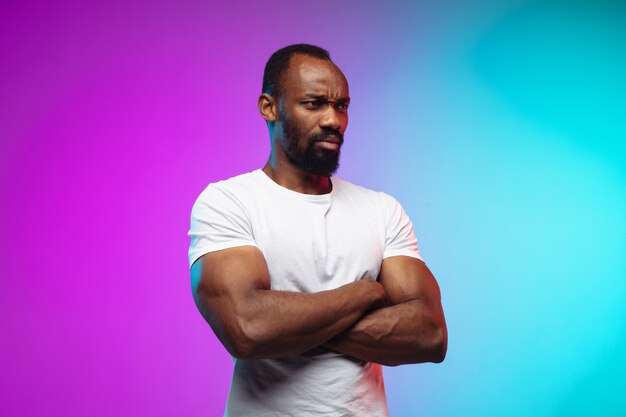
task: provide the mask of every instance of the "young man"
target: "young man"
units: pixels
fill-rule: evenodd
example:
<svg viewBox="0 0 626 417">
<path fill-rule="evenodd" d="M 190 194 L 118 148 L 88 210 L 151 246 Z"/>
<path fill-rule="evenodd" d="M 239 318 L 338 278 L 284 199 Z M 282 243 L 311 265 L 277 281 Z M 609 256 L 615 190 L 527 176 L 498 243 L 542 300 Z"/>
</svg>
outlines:
<svg viewBox="0 0 626 417">
<path fill-rule="evenodd" d="M 258 108 L 268 127 L 271 144 L 270 156 L 264 168 L 207 186 L 192 209 L 189 256 L 193 294 L 200 312 L 236 362 L 226 413 L 230 416 L 387 416 L 387 410 L 381 366 L 443 361 L 446 352 L 447 334 L 438 285 L 419 255 L 412 224 L 397 201 L 383 193 L 371 191 L 334 177 L 348 120 L 349 91 L 346 79 L 324 49 L 298 43 L 275 52 L 266 65 Z"/>
</svg>

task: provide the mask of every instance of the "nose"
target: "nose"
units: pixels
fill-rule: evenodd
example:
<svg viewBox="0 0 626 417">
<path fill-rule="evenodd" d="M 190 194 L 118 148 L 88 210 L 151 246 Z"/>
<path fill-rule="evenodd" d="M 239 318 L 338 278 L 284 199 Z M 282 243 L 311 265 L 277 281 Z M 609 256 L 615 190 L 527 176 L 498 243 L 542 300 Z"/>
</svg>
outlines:
<svg viewBox="0 0 626 417">
<path fill-rule="evenodd" d="M 343 113 L 339 112 L 335 107 L 336 106 L 328 105 L 319 123 L 320 127 L 332 129 L 341 131 L 343 126 L 346 122 L 347 116 Z"/>
</svg>

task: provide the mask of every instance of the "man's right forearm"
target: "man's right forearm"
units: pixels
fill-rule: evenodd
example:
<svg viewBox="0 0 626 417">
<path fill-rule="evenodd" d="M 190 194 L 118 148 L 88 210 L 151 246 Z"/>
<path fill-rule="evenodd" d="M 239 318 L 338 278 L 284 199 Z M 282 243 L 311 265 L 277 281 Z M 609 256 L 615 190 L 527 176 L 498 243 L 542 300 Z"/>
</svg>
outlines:
<svg viewBox="0 0 626 417">
<path fill-rule="evenodd" d="M 374 280 L 361 280 L 335 289 L 316 293 L 283 292 L 266 289 L 251 289 L 235 296 L 227 294 L 211 294 L 198 287 L 196 293 L 196 302 L 201 312 L 213 329 L 218 337 L 233 356 L 247 358 L 285 357 L 301 353 L 319 345 L 350 327 L 369 311 L 382 306 L 385 296 L 383 287 Z M 219 317 L 211 312 L 220 311 Z"/>
</svg>

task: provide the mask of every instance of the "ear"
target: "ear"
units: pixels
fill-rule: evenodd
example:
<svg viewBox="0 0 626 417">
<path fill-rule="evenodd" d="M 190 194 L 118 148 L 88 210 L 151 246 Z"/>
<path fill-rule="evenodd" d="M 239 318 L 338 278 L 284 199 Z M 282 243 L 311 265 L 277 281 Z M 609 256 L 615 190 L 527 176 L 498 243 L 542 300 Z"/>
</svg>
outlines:
<svg viewBox="0 0 626 417">
<path fill-rule="evenodd" d="M 276 98 L 266 93 L 260 95 L 258 102 L 258 108 L 260 113 L 264 119 L 268 122 L 273 122 L 278 121 L 278 104 Z"/>
</svg>

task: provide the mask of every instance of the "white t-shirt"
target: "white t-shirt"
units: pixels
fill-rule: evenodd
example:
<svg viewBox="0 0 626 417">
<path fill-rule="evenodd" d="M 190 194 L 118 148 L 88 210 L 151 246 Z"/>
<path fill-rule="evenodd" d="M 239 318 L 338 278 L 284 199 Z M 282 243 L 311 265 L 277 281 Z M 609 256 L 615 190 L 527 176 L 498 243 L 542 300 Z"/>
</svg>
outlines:
<svg viewBox="0 0 626 417">
<path fill-rule="evenodd" d="M 272 290 L 315 292 L 333 289 L 360 279 L 378 277 L 383 258 L 402 255 L 421 259 L 411 222 L 399 203 L 387 194 L 372 191 L 332 177 L 332 192 L 322 195 L 303 194 L 279 186 L 260 169 L 209 185 L 199 196 L 193 207 L 191 216 L 189 266 L 206 253 L 233 247 L 251 245 L 259 248 L 267 261 Z M 387 409 L 381 366 L 359 360 L 320 347 L 297 356 L 275 359 L 235 359 L 235 367 L 226 412 L 230 416 L 387 416 Z"/>
</svg>

